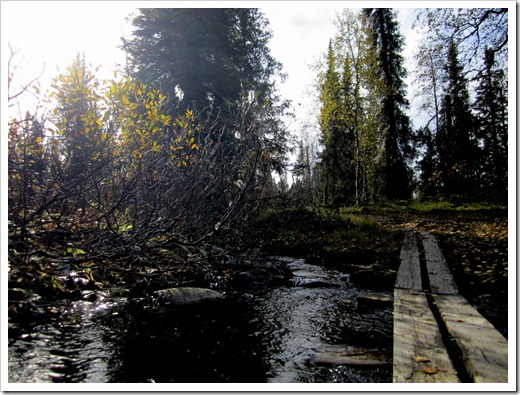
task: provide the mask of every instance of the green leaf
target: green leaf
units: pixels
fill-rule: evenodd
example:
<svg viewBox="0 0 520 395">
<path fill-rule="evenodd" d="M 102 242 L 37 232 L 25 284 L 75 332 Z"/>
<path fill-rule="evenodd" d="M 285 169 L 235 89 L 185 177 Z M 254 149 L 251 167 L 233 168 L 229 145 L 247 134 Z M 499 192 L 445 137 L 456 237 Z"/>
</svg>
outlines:
<svg viewBox="0 0 520 395">
<path fill-rule="evenodd" d="M 123 232 L 131 230 L 133 227 L 133 225 L 129 223 L 130 224 L 126 224 L 122 226 L 121 227 L 121 231 L 123 231 Z"/>
</svg>

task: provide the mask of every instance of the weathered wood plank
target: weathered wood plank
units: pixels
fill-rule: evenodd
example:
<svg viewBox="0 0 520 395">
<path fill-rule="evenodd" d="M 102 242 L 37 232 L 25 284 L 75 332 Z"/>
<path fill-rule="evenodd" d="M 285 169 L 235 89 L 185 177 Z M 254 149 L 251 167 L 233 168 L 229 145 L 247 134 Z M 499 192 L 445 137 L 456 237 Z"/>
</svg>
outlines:
<svg viewBox="0 0 520 395">
<path fill-rule="evenodd" d="M 434 299 L 450 335 L 454 338 L 461 351 L 465 365 L 474 382 L 507 383 L 508 379 L 508 342 L 476 309 L 471 306 L 465 298 L 459 295 L 438 295 Z"/>
<path fill-rule="evenodd" d="M 420 232 L 425 254 L 425 258 L 429 281 L 430 283 L 430 289 L 433 293 L 440 294 L 448 294 L 453 295 L 458 294 L 458 289 L 456 284 L 447 265 L 446 261 L 439 248 L 434 236 L 428 232 Z"/>
<path fill-rule="evenodd" d="M 419 255 L 416 234 L 412 231 L 407 231 L 405 236 L 400 254 L 400 260 L 401 262 L 397 274 L 395 287 L 398 288 L 416 290 L 422 290 L 422 286 Z"/>
<path fill-rule="evenodd" d="M 393 383 L 416 383 L 439 382 L 451 383 L 460 382 L 441 337 L 437 323 L 429 307 L 425 294 L 421 292 L 399 289 L 394 289 L 394 334 L 393 357 Z"/>
</svg>

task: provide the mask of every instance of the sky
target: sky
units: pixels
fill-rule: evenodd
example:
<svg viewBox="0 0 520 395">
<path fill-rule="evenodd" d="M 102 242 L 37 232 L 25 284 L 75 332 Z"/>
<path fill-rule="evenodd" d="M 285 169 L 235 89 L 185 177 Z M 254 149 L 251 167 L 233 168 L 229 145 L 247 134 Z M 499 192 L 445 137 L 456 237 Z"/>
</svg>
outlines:
<svg viewBox="0 0 520 395">
<path fill-rule="evenodd" d="M 38 77 L 43 93 L 49 87 L 51 79 L 64 71 L 78 53 L 84 54 L 86 61 L 94 67 L 101 66 L 96 75 L 100 80 L 113 78 L 117 65 L 125 65 L 125 54 L 120 48 L 122 36 L 129 37 L 133 29 L 127 19 L 139 6 L 152 7 L 209 7 L 230 7 L 243 6 L 260 7 L 269 20 L 273 36 L 270 46 L 271 54 L 282 63 L 288 77 L 285 83 L 279 86 L 281 96 L 292 101 L 292 107 L 297 119 L 288 127 L 297 134 L 301 132 L 304 124 L 312 124 L 316 98 L 309 95 L 316 74 L 311 67 L 327 49 L 329 40 L 337 31 L 333 23 L 337 13 L 343 8 L 389 6 L 396 9 L 405 43 L 404 56 L 407 60 L 405 67 L 411 70 L 414 64 L 410 60 L 419 36 L 411 31 L 411 26 L 414 18 L 413 1 L 311 1 L 199 2 L 160 1 L 136 2 L 99 1 L 95 2 L 2 1 L 2 71 L 6 70 L 6 63 L 9 56 L 9 44 L 18 52 L 14 63 L 20 66 L 16 70 L 14 85 L 27 82 Z M 420 122 L 413 98 L 412 72 L 407 79 L 409 98 L 412 103 L 410 114 L 416 128 Z M 468 2 L 421 2 L 421 6 L 467 6 Z M 32 109 L 36 104 L 34 99 L 26 95 L 25 101 Z M 4 79 L 1 87 L 7 86 Z"/>
<path fill-rule="evenodd" d="M 78 53 L 84 54 L 86 61 L 94 67 L 101 66 L 96 75 L 99 79 L 112 78 L 117 66 L 125 63 L 125 54 L 119 48 L 122 36 L 130 37 L 132 29 L 126 18 L 139 6 L 154 6 L 155 3 L 123 2 L 3 2 L 2 27 L 6 32 L 2 36 L 2 41 L 3 61 L 9 56 L 8 44 L 17 52 L 15 64 L 19 65 L 15 75 L 14 85 L 26 82 L 38 77 L 43 91 L 50 87 L 51 79 L 64 71 Z M 314 107 L 309 92 L 315 77 L 311 67 L 327 48 L 329 39 L 334 35 L 336 27 L 332 23 L 340 9 L 360 3 L 344 2 L 306 2 L 253 2 L 252 6 L 259 6 L 269 20 L 273 36 L 271 43 L 271 53 L 283 66 L 288 78 L 280 88 L 281 97 L 292 101 L 294 110 L 301 123 L 313 117 L 308 108 Z M 179 2 L 157 2 L 156 7 L 171 3 L 179 7 Z M 35 107 L 34 99 L 26 97 L 26 102 Z M 206 4 L 189 2 L 185 6 L 202 5 Z M 234 6 L 238 3 L 229 3 L 228 6 Z"/>
</svg>

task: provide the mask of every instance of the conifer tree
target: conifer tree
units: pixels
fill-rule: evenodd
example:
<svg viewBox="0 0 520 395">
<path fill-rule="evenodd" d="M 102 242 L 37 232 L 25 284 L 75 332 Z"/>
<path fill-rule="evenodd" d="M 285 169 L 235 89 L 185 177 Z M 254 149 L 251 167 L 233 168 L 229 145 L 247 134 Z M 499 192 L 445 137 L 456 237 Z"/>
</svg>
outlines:
<svg viewBox="0 0 520 395">
<path fill-rule="evenodd" d="M 128 73 L 137 80 L 151 86 L 158 87 L 173 99 L 175 95 L 182 99 L 180 105 L 182 111 L 189 107 L 195 112 L 205 109 L 219 115 L 220 121 L 229 121 L 232 117 L 228 108 L 241 100 L 241 95 L 252 92 L 254 101 L 259 104 L 266 102 L 274 103 L 277 99 L 274 78 L 281 75 L 281 64 L 270 55 L 268 44 L 272 35 L 269 30 L 268 22 L 258 9 L 242 8 L 231 9 L 219 8 L 151 8 L 140 10 L 138 15 L 132 21 L 134 28 L 133 35 L 128 39 L 123 39 L 123 48 L 128 55 Z"/>
<path fill-rule="evenodd" d="M 447 196 L 472 196 L 476 192 L 477 178 L 477 166 L 479 155 L 475 133 L 475 119 L 471 111 L 467 82 L 463 74 L 463 70 L 458 60 L 458 55 L 455 43 L 451 42 L 448 53 L 448 60 L 446 73 L 447 77 L 446 89 L 441 108 L 441 126 L 436 138 L 443 185 L 443 193 Z"/>
<path fill-rule="evenodd" d="M 381 107 L 380 132 L 383 137 L 384 151 L 379 170 L 383 184 L 381 190 L 381 196 L 388 199 L 407 199 L 411 197 L 411 174 L 407 161 L 413 157 L 412 136 L 413 136 L 409 118 L 404 112 L 410 106 L 406 98 L 405 85 L 403 80 L 406 75 L 403 65 L 404 61 L 402 55 L 403 39 L 399 32 L 395 14 L 391 9 L 381 8 L 377 9 L 370 8 L 362 10 L 368 23 L 371 43 L 377 55 L 377 67 L 378 81 L 375 83 L 380 85 L 381 95 L 380 99 Z"/>
<path fill-rule="evenodd" d="M 505 202 L 507 198 L 507 177 L 508 173 L 507 160 L 507 131 L 508 125 L 507 96 L 504 71 L 494 69 L 494 51 L 488 48 L 484 54 L 485 70 L 480 79 L 480 84 L 477 90 L 477 101 L 475 106 L 478 113 L 478 126 L 477 137 L 482 143 L 482 165 L 480 173 L 482 177 L 482 184 L 485 188 L 485 197 Z"/>
<path fill-rule="evenodd" d="M 418 163 L 418 167 L 420 172 L 419 189 L 419 194 L 421 198 L 426 198 L 439 197 L 441 190 L 441 183 L 439 159 L 435 140 L 436 133 L 432 133 L 428 126 L 427 126 L 418 130 L 417 135 L 419 141 L 424 148 L 424 152 Z"/>
<path fill-rule="evenodd" d="M 342 78 L 336 67 L 336 54 L 330 41 L 327 59 L 327 68 L 322 85 L 320 98 L 322 103 L 320 115 L 320 126 L 322 133 L 322 141 L 324 148 L 322 155 L 324 183 L 324 200 L 326 204 L 333 205 L 352 203 L 354 196 L 353 165 L 353 146 L 352 131 L 347 122 L 345 97 L 346 98 L 345 90 L 350 88 L 350 77 L 348 73 Z"/>
</svg>

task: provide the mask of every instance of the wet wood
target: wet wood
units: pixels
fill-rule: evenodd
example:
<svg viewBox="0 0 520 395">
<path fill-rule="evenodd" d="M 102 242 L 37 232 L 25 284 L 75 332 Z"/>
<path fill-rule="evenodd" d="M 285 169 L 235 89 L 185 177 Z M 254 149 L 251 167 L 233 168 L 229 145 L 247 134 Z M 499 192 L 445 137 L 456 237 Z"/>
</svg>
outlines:
<svg viewBox="0 0 520 395">
<path fill-rule="evenodd" d="M 383 366 L 391 364 L 391 362 L 383 360 L 371 359 L 362 359 L 353 357 L 343 356 L 330 355 L 326 354 L 316 354 L 312 359 L 313 363 L 317 364 L 326 365 L 335 365 L 358 366 L 364 366 L 368 367 L 377 366 Z"/>
<path fill-rule="evenodd" d="M 434 236 L 428 232 L 420 232 L 424 249 L 426 265 L 429 279 L 431 292 L 437 294 L 447 294 L 454 295 L 458 294 L 458 289 L 456 284 L 447 265 L 446 261 L 440 249 Z"/>
<path fill-rule="evenodd" d="M 437 295 L 435 301 L 443 320 L 450 334 L 454 339 L 461 351 L 466 368 L 474 382 L 501 383 L 508 383 L 508 341 L 487 320 L 460 295 Z"/>
<path fill-rule="evenodd" d="M 443 342 L 437 323 L 430 309 L 424 292 L 400 289 L 394 289 L 394 338 L 393 361 L 393 383 L 421 383 L 436 382 L 453 383 L 460 382 Z"/>
<path fill-rule="evenodd" d="M 400 255 L 400 266 L 397 273 L 396 283 L 395 287 L 404 289 L 421 290 L 422 286 L 419 255 L 416 234 L 412 231 L 407 231 L 404 240 Z"/>
</svg>

